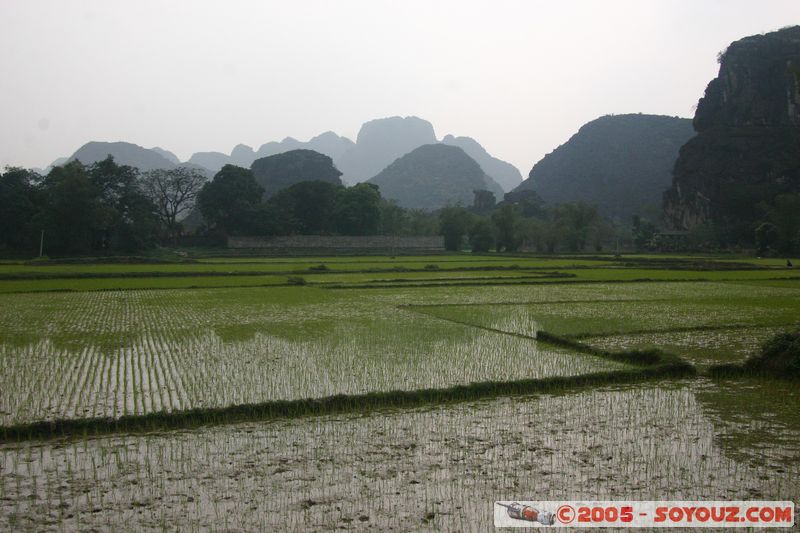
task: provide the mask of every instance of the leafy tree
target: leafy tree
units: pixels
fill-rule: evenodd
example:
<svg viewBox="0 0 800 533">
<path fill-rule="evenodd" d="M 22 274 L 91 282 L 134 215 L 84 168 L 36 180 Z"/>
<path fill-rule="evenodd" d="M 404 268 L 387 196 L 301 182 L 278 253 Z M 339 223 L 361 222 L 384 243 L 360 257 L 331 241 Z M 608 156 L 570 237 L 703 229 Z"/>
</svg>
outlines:
<svg viewBox="0 0 800 533">
<path fill-rule="evenodd" d="M 254 235 L 288 235 L 296 232 L 299 226 L 299 222 L 295 219 L 293 212 L 286 206 L 271 202 L 259 204 L 249 211 L 245 220 L 245 232 Z"/>
<path fill-rule="evenodd" d="M 404 228 L 402 233 L 403 235 L 422 236 L 442 235 L 441 230 L 439 216 L 435 213 L 421 209 L 409 209 L 406 211 L 407 219 L 407 224 Z"/>
<path fill-rule="evenodd" d="M 491 217 L 496 229 L 496 248 L 498 252 L 504 250 L 510 252 L 516 251 L 522 243 L 522 238 L 520 228 L 521 216 L 519 212 L 519 208 L 515 205 L 506 203 L 498 210 L 493 213 Z"/>
<path fill-rule="evenodd" d="M 232 165 L 225 165 L 214 177 L 212 181 L 206 183 L 198 194 L 197 203 L 205 219 L 219 230 L 227 234 L 248 233 L 250 228 L 254 212 L 260 204 L 263 190 L 256 182 L 250 170 Z"/>
<path fill-rule="evenodd" d="M 564 239 L 567 246 L 571 251 L 580 251 L 584 249 L 588 241 L 592 227 L 598 221 L 599 217 L 596 207 L 590 205 L 583 202 L 567 203 L 558 205 L 554 210 L 554 215 L 556 222 L 564 228 Z"/>
<path fill-rule="evenodd" d="M 606 219 L 598 215 L 598 216 L 592 224 L 589 231 L 589 237 L 593 247 L 596 252 L 601 252 L 604 246 L 611 238 L 614 232 L 614 230 L 610 222 Z"/>
<path fill-rule="evenodd" d="M 404 228 L 409 224 L 409 217 L 407 211 L 401 207 L 393 200 L 382 199 L 379 204 L 380 216 L 380 234 L 385 235 L 402 235 Z"/>
<path fill-rule="evenodd" d="M 518 227 L 519 237 L 523 245 L 541 252 L 546 249 L 545 240 L 545 228 L 548 221 L 535 218 L 523 218 L 519 223 Z"/>
<path fill-rule="evenodd" d="M 47 250 L 51 250 L 57 253 L 86 253 L 91 249 L 96 231 L 102 228 L 104 218 L 99 200 L 99 191 L 91 181 L 85 167 L 79 161 L 72 161 L 60 167 L 53 168 L 44 181 L 44 196 L 42 209 L 36 219 L 37 226 L 44 229 L 46 236 L 45 245 Z"/>
<path fill-rule="evenodd" d="M 547 252 L 552 253 L 556 250 L 560 243 L 564 240 L 565 230 L 556 220 L 545 220 L 542 225 L 542 241 Z"/>
<path fill-rule="evenodd" d="M 154 206 L 140 189 L 137 170 L 128 166 L 119 166 L 109 157 L 88 167 L 75 160 L 52 170 L 38 188 L 37 197 L 38 211 L 32 223 L 36 228 L 45 230 L 45 248 L 50 253 L 64 254 L 71 253 L 81 254 L 99 250 L 106 254 L 113 250 L 136 251 L 152 245 L 157 234 L 158 224 Z"/>
<path fill-rule="evenodd" d="M 337 192 L 334 214 L 338 233 L 345 235 L 374 235 L 379 233 L 381 217 L 381 197 L 377 186 L 366 183 L 362 183 L 349 187 L 340 187 Z"/>
<path fill-rule="evenodd" d="M 19 248 L 32 247 L 34 229 L 32 228 L 33 218 L 36 213 L 34 186 L 32 182 L 37 176 L 31 172 L 20 168 L 7 168 L 5 173 L 0 175 L 0 236 L 0 247 Z"/>
<path fill-rule="evenodd" d="M 341 187 L 330 183 L 319 181 L 303 181 L 280 191 L 269 200 L 269 205 L 289 213 L 295 222 L 292 227 L 293 232 L 309 235 L 319 235 L 336 233 L 336 223 L 335 219 L 337 196 Z"/>
<path fill-rule="evenodd" d="M 176 239 L 181 229 L 178 218 L 193 209 L 197 197 L 206 181 L 205 175 L 194 169 L 179 167 L 174 169 L 156 169 L 144 173 L 142 177 L 142 185 L 145 193 L 157 208 L 158 217 L 172 239 Z"/>
<path fill-rule="evenodd" d="M 464 237 L 468 230 L 470 219 L 470 215 L 468 211 L 462 207 L 458 206 L 453 206 L 444 208 L 439 211 L 439 217 L 440 233 L 444 238 L 444 245 L 446 250 L 453 251 L 457 251 L 461 250 Z"/>
<path fill-rule="evenodd" d="M 469 231 L 469 240 L 473 252 L 479 252 L 484 253 L 489 251 L 495 243 L 495 227 L 491 220 L 485 217 L 478 217 L 471 223 Z"/>
<path fill-rule="evenodd" d="M 88 167 L 89 178 L 98 193 L 98 209 L 95 215 L 97 228 L 93 241 L 93 248 L 105 250 L 116 249 L 127 251 L 137 251 L 153 245 L 158 232 L 158 222 L 155 206 L 142 191 L 137 169 L 123 165 L 117 165 L 110 155 L 105 160 L 97 162 Z"/>
</svg>

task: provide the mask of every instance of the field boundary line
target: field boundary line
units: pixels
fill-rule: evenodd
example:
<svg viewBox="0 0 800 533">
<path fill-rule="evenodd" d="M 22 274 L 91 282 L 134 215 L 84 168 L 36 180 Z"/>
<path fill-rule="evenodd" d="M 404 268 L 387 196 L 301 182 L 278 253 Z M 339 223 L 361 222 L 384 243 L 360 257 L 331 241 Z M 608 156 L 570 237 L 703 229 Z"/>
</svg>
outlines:
<svg viewBox="0 0 800 533">
<path fill-rule="evenodd" d="M 673 365 L 686 367 L 688 372 L 696 374 L 696 368 L 690 363 L 676 355 L 659 349 L 647 350 L 607 351 L 581 342 L 577 338 L 558 335 L 542 330 L 536 331 L 536 336 L 532 336 L 521 333 L 507 331 L 446 317 L 442 317 L 407 305 L 405 309 L 437 319 L 464 326 L 471 327 L 499 334 L 513 336 L 556 346 L 568 348 L 580 353 L 614 361 L 637 366 L 641 368 L 667 366 Z"/>
<path fill-rule="evenodd" d="M 517 306 L 534 305 L 561 304 L 612 303 L 656 302 L 663 301 L 673 301 L 675 298 L 631 299 L 624 298 L 622 299 L 610 299 L 562 300 L 531 301 L 513 302 L 481 302 L 459 303 L 423 304 L 403 304 L 398 307 L 405 308 L 432 308 L 455 307 L 471 307 L 494 306 Z"/>
<path fill-rule="evenodd" d="M 691 365 L 673 363 L 641 368 L 589 373 L 576 376 L 560 376 L 524 380 L 477 382 L 438 389 L 400 390 L 352 395 L 337 395 L 316 399 L 288 400 L 210 408 L 123 416 L 119 418 L 83 418 L 54 420 L 0 427 L 0 443 L 69 438 L 82 438 L 107 434 L 152 432 L 161 430 L 188 429 L 205 426 L 348 413 L 365 413 L 392 408 L 411 408 L 443 405 L 477 400 L 519 396 L 541 393 L 563 392 L 601 385 L 622 384 L 651 380 L 691 377 L 695 375 L 695 369 Z"/>
<path fill-rule="evenodd" d="M 771 281 L 800 280 L 800 277 L 782 277 L 751 279 L 740 279 L 680 278 L 663 278 L 605 279 L 583 279 L 576 277 L 568 277 L 559 276 L 550 278 L 533 278 L 537 281 L 514 281 L 495 283 L 438 283 L 416 284 L 370 284 L 366 283 L 348 284 L 344 281 L 339 284 L 329 283 L 326 287 L 322 284 L 316 285 L 331 290 L 352 289 L 381 289 L 404 288 L 423 288 L 455 286 L 486 286 L 509 285 L 552 285 L 575 284 L 606 284 L 629 283 L 695 283 L 699 282 L 716 283 L 763 281 Z M 540 280 L 552 279 L 554 281 L 538 281 Z M 511 276 L 509 280 L 515 280 Z"/>
</svg>

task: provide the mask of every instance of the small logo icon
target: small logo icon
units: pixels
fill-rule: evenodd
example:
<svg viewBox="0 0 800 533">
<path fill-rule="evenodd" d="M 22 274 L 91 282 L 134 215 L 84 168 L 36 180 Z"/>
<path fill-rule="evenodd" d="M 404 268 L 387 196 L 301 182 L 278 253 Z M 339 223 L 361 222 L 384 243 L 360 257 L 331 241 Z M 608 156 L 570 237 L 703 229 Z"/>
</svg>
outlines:
<svg viewBox="0 0 800 533">
<path fill-rule="evenodd" d="M 551 512 L 545 511 L 541 511 L 530 506 L 523 505 L 517 502 L 513 502 L 509 505 L 497 502 L 497 505 L 505 508 L 507 513 L 510 518 L 530 522 L 537 522 L 543 525 L 553 525 L 555 520 L 555 515 Z"/>
<path fill-rule="evenodd" d="M 569 505 L 562 505 L 557 509 L 556 515 L 561 523 L 568 524 L 572 522 L 575 518 L 575 511 L 573 507 Z"/>
</svg>

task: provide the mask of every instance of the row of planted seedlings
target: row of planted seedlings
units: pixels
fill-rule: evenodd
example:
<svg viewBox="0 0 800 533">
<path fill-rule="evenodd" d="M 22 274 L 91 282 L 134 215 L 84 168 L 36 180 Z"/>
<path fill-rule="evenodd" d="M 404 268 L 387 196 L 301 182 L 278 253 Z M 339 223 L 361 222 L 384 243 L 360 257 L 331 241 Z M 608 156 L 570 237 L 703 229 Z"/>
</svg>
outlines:
<svg viewBox="0 0 800 533">
<path fill-rule="evenodd" d="M 239 293 L 226 306 L 217 301 L 211 313 L 199 306 L 179 306 L 171 299 L 186 292 L 172 291 L 142 299 L 142 305 L 131 305 L 131 299 L 114 296 L 121 312 L 109 312 L 107 295 L 57 295 L 68 302 L 77 297 L 100 303 L 74 321 L 61 319 L 56 325 L 73 332 L 117 330 L 123 343 L 110 348 L 90 346 L 72 352 L 46 342 L 25 354 L 15 345 L 3 345 L 5 359 L 27 364 L 5 366 L 6 382 L 22 386 L 44 379 L 33 391 L 54 393 L 51 397 L 10 393 L 3 401 L 6 411 L 24 415 L 6 424 L 5 438 L 91 431 L 104 425 L 108 428 L 178 426 L 214 421 L 352 410 L 368 405 L 377 407 L 459 400 L 646 377 L 692 374 L 692 367 L 674 356 L 653 350 L 619 352 L 588 346 L 576 339 L 537 330 L 532 316 L 510 316 L 481 330 L 473 319 L 457 324 L 418 319 L 420 310 L 430 316 L 430 308 L 382 306 L 382 320 L 375 319 L 375 298 L 344 303 L 341 298 L 302 309 L 241 305 Z M 197 324 L 232 323 L 256 316 L 270 323 L 270 328 L 255 322 L 248 338 L 228 342 L 215 331 L 187 330 L 185 324 L 195 319 Z M 357 320 L 344 325 L 332 319 L 344 309 Z M 581 295 L 573 289 L 558 290 L 574 300 Z M 308 335 L 308 330 L 321 330 L 319 336 Z M 633 299 L 630 304 L 654 303 Z M 293 337 L 286 333 L 294 329 L 300 333 Z M 36 360 L 36 353 L 47 355 Z"/>
<path fill-rule="evenodd" d="M 24 443 L 0 448 L 0 528 L 34 528 L 48 518 L 69 528 L 170 527 L 269 529 L 288 524 L 301 528 L 332 529 L 362 522 L 374 528 L 419 527 L 470 529 L 491 527 L 491 502 L 515 494 L 548 494 L 557 498 L 698 499 L 798 498 L 797 462 L 778 472 L 771 466 L 737 462 L 719 448 L 718 432 L 698 402 L 689 381 L 592 388 L 378 413 L 364 416 L 326 416 L 251 424 L 213 426 L 200 431 L 114 436 L 55 443 Z"/>
<path fill-rule="evenodd" d="M 45 420 L 6 425 L 1 432 L 6 440 L 108 431 L 180 427 L 216 422 L 257 419 L 439 403 L 562 389 L 575 386 L 630 381 L 649 377 L 692 374 L 692 367 L 662 352 L 633 352 L 625 354 L 606 352 L 539 332 L 539 340 L 443 321 L 423 320 L 418 313 L 402 308 L 387 308 L 384 318 L 335 325 L 317 338 L 288 339 L 255 332 L 249 339 L 226 343 L 215 334 L 158 338 L 159 329 L 130 346 L 117 349 L 117 359 L 97 351 L 84 352 L 75 367 L 80 370 L 60 376 L 73 393 L 62 396 L 64 408 Z M 87 416 L 78 406 L 86 406 L 101 416 Z M 85 391 L 101 391 L 94 397 Z M 50 362 L 65 358 L 45 357 Z"/>
</svg>

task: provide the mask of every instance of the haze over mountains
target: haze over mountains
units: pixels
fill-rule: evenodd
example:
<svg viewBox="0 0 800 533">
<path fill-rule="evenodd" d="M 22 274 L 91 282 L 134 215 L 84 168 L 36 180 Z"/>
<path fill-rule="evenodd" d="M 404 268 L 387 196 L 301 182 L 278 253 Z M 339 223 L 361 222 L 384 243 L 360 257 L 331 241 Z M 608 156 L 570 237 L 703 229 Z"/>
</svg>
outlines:
<svg viewBox="0 0 800 533">
<path fill-rule="evenodd" d="M 380 184 L 385 197 L 398 200 L 405 207 L 440 207 L 448 203 L 471 204 L 474 187 L 489 190 L 501 201 L 505 191 L 534 190 L 550 204 L 579 201 L 596 204 L 601 212 L 609 216 L 627 219 L 633 214 L 651 214 L 660 208 L 662 194 L 672 183 L 672 170 L 680 147 L 693 135 L 690 120 L 673 117 L 632 114 L 601 117 L 585 125 L 570 139 L 536 164 L 523 183 L 518 169 L 488 153 L 479 143 L 470 137 L 447 135 L 439 142 L 431 123 L 417 117 L 391 117 L 369 121 L 362 126 L 355 142 L 329 131 L 304 142 L 290 137 L 278 142 L 265 143 L 256 150 L 241 143 L 228 154 L 217 152 L 197 152 L 184 164 L 172 153 L 160 147 L 148 149 L 129 143 L 89 142 L 69 157 L 87 164 L 104 159 L 110 153 L 119 163 L 147 170 L 180 166 L 202 170 L 210 178 L 227 163 L 247 168 L 263 158 L 294 151 L 312 151 L 329 157 L 341 174 L 341 182 L 350 185 L 364 181 Z M 480 167 L 480 178 L 470 169 L 468 178 L 461 179 L 445 168 L 447 162 L 465 170 L 468 166 L 454 151 L 426 149 L 388 171 L 393 164 L 421 147 L 438 144 L 454 147 Z M 265 185 L 269 195 L 278 191 L 274 187 Z M 452 189 L 448 194 L 442 188 L 447 182 Z M 283 177 L 280 183 L 293 181 Z"/>
<path fill-rule="evenodd" d="M 248 168 L 258 159 L 295 150 L 312 150 L 328 156 L 342 173 L 341 181 L 349 185 L 368 180 L 375 176 L 397 159 L 411 152 L 420 146 L 438 143 L 433 127 L 429 122 L 417 117 L 402 117 L 396 116 L 369 121 L 361 127 L 356 142 L 330 131 L 321 134 L 307 141 L 301 141 L 288 137 L 279 142 L 269 142 L 262 145 L 256 150 L 249 146 L 242 144 L 235 146 L 230 154 L 219 152 L 195 152 L 184 164 L 171 151 L 158 147 L 147 149 L 134 144 L 122 142 L 89 142 L 67 158 L 59 158 L 53 165 L 77 158 L 86 165 L 103 159 L 110 154 L 119 163 L 136 167 L 142 170 L 180 166 L 201 169 L 211 176 L 228 163 Z M 492 178 L 490 184 L 493 191 L 501 197 L 503 191 L 510 190 L 522 181 L 520 172 L 513 165 L 492 156 L 476 141 L 469 137 L 457 137 L 447 134 L 440 142 L 461 148 L 480 165 L 484 173 Z"/>
<path fill-rule="evenodd" d="M 127 142 L 104 142 L 92 141 L 84 145 L 68 158 L 60 158 L 52 163 L 48 169 L 65 163 L 72 160 L 77 160 L 87 165 L 104 160 L 108 155 L 112 155 L 117 164 L 135 167 L 142 171 L 158 169 L 169 169 L 180 167 L 195 169 L 201 171 L 208 177 L 212 177 L 213 173 L 206 168 L 189 162 L 182 164 L 175 155 L 168 151 L 157 147 L 149 149 Z"/>
<path fill-rule="evenodd" d="M 396 202 L 403 207 L 433 209 L 460 203 L 467 206 L 472 204 L 474 190 L 489 190 L 495 194 L 496 198 L 502 198 L 502 188 L 482 170 L 475 160 L 471 158 L 459 147 L 440 144 L 424 145 L 397 159 L 367 183 L 378 185 L 383 196 Z"/>
<path fill-rule="evenodd" d="M 459 147 L 469 156 L 477 162 L 487 175 L 491 177 L 501 187 L 503 191 L 510 191 L 522 183 L 522 177 L 519 170 L 511 164 L 491 156 L 479 143 L 470 137 L 447 135 L 440 141 L 445 144 Z"/>
<path fill-rule="evenodd" d="M 355 142 L 329 131 L 304 142 L 288 137 L 279 142 L 267 142 L 256 150 L 244 144 L 236 145 L 230 154 L 219 152 L 196 152 L 185 162 L 181 162 L 175 154 L 160 147 L 148 149 L 131 143 L 121 142 L 90 142 L 81 147 L 71 157 L 58 159 L 53 166 L 76 158 L 85 164 L 91 164 L 112 155 L 117 163 L 136 167 L 144 171 L 155 169 L 170 169 L 178 166 L 197 169 L 211 177 L 227 163 L 256 170 L 255 163 L 265 158 L 295 151 L 306 154 L 311 151 L 327 156 L 341 173 L 341 182 L 350 185 L 369 180 L 378 175 L 395 161 L 422 146 L 439 144 L 431 123 L 417 117 L 401 117 L 397 116 L 369 121 L 362 126 Z M 451 185 L 458 187 L 456 183 L 488 189 L 500 200 L 505 190 L 509 190 L 522 182 L 519 170 L 512 165 L 494 157 L 472 138 L 446 135 L 440 143 L 458 148 L 465 158 L 474 160 L 480 170 L 480 179 L 455 180 Z M 433 161 L 436 155 L 454 163 L 453 150 L 423 151 L 427 156 L 414 165 L 422 174 L 407 177 L 419 188 L 416 195 L 403 194 L 404 205 L 420 207 L 440 204 L 439 200 L 432 201 L 427 195 L 421 175 L 443 174 L 444 162 Z M 447 197 L 469 205 L 472 197 L 472 188 L 451 192 Z M 266 186 L 268 196 L 278 191 L 273 186 Z M 292 180 L 284 176 L 280 181 L 288 183 Z M 257 169 L 263 172 L 263 164 Z M 327 179 L 328 173 L 319 179 Z"/>
<path fill-rule="evenodd" d="M 369 121 L 363 124 L 358 134 L 355 146 L 343 154 L 337 164 L 343 173 L 343 182 L 354 183 L 368 180 L 379 173 L 396 159 L 423 145 L 433 144 L 437 142 L 433 127 L 428 121 L 415 117 L 391 117 Z"/>
<path fill-rule="evenodd" d="M 714 240 L 724 246 L 749 246 L 757 241 L 760 250 L 788 250 L 800 245 L 800 120 L 800 25 L 737 40 L 718 55 L 719 71 L 698 103 L 694 119 L 644 114 L 604 115 L 583 125 L 577 132 L 534 165 L 524 183 L 516 167 L 492 156 L 473 138 L 448 135 L 439 140 L 431 123 L 417 117 L 389 117 L 370 121 L 362 125 L 355 142 L 329 131 L 304 142 L 288 137 L 279 142 L 267 142 L 257 149 L 240 143 L 230 152 L 197 152 L 186 163 L 161 146 L 149 149 L 126 142 L 90 142 L 56 165 L 75 158 L 88 165 L 112 155 L 118 163 L 146 170 L 185 167 L 201 170 L 209 177 L 228 164 L 251 168 L 269 196 L 299 181 L 323 180 L 334 184 L 367 182 L 379 186 L 384 197 L 396 201 L 404 207 L 434 209 L 451 204 L 471 205 L 475 190 L 489 190 L 498 201 L 509 190 L 502 206 L 547 203 L 541 213 L 560 203 L 584 202 L 595 206 L 605 216 L 640 227 L 633 215 L 647 216 L 650 226 L 670 229 L 670 247 L 684 237 L 699 247 Z M 487 194 L 477 194 L 480 205 L 494 205 Z"/>
<path fill-rule="evenodd" d="M 335 162 L 345 152 L 354 146 L 353 142 L 332 132 L 328 131 L 306 142 L 300 141 L 291 137 L 287 137 L 279 142 L 269 142 L 261 145 L 257 151 L 245 144 L 236 145 L 229 155 L 219 152 L 198 152 L 193 154 L 188 161 L 197 164 L 215 172 L 227 164 L 232 164 L 244 167 L 250 167 L 254 160 L 298 149 L 312 150 L 331 157 Z"/>
</svg>

